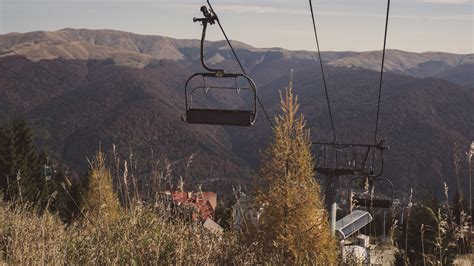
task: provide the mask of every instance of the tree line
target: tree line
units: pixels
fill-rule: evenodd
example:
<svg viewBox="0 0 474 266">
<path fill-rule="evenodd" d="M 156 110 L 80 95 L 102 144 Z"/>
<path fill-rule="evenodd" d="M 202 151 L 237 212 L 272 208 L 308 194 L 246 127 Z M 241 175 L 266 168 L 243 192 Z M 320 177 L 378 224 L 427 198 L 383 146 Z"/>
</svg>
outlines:
<svg viewBox="0 0 474 266">
<path fill-rule="evenodd" d="M 33 131 L 23 119 L 12 119 L 0 125 L 0 195 L 3 195 L 3 200 L 20 204 L 28 204 L 37 211 L 41 212 L 46 211 L 57 212 L 63 221 L 69 223 L 79 210 L 78 202 L 80 202 L 80 191 L 84 189 L 84 180 L 72 180 L 66 176 L 62 170 L 53 168 L 47 154 L 43 151 L 35 147 L 33 140 Z"/>
</svg>

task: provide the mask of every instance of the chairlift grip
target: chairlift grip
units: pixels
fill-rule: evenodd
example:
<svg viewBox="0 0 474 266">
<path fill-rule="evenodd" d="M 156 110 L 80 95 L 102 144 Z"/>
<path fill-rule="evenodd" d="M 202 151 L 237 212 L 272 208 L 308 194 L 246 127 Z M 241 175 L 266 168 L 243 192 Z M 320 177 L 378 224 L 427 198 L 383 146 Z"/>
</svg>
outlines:
<svg viewBox="0 0 474 266">
<path fill-rule="evenodd" d="M 206 6 L 202 6 L 201 8 L 201 12 L 203 12 L 204 18 L 193 18 L 193 22 L 201 22 L 203 26 L 200 48 L 200 58 L 202 66 L 208 71 L 216 73 L 216 77 L 220 77 L 224 76 L 224 70 L 222 69 L 213 69 L 206 65 L 204 55 L 204 44 L 206 36 L 207 26 L 208 23 L 212 25 L 216 22 L 214 21 L 218 19 L 216 15 L 209 11 L 208 10 Z"/>
</svg>

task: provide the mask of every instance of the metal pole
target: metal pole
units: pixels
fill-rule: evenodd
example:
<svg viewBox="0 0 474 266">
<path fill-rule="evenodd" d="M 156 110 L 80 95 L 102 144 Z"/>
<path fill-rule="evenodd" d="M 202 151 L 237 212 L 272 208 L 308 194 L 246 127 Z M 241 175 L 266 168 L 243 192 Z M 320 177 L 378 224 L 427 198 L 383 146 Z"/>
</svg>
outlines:
<svg viewBox="0 0 474 266">
<path fill-rule="evenodd" d="M 384 208 L 383 213 L 383 235 L 385 238 L 386 234 L 386 230 L 385 232 L 386 228 L 385 230 L 386 222 L 386 212 Z"/>
<path fill-rule="evenodd" d="M 472 251 L 472 237 L 473 225 L 472 206 L 472 200 L 473 202 L 472 193 L 472 164 L 471 166 L 472 157 L 474 154 L 474 141 L 473 141 L 470 148 L 468 157 L 469 171 L 469 199 L 470 219 L 470 230 L 469 235 L 470 241 L 469 245 L 471 248 L 471 253 Z"/>
<path fill-rule="evenodd" d="M 406 207 L 402 206 L 401 221 L 401 223 L 399 224 L 403 225 L 404 221 L 404 214 L 405 208 Z"/>
<path fill-rule="evenodd" d="M 469 205 L 471 218 L 472 220 L 472 200 L 473 202 L 472 193 L 472 169 L 471 160 L 472 154 L 469 155 L 471 155 L 469 159 L 469 196 L 470 200 L 469 201 Z"/>
<path fill-rule="evenodd" d="M 335 235 L 336 225 L 336 217 L 337 207 L 337 203 L 335 202 L 333 202 L 331 208 L 331 231 L 333 236 Z"/>
<path fill-rule="evenodd" d="M 336 197 L 337 191 L 337 183 L 336 178 L 338 177 L 331 174 L 326 175 L 325 199 L 326 208 L 329 213 L 329 217 L 331 233 L 334 235 L 335 233 L 336 215 L 337 209 Z"/>
</svg>

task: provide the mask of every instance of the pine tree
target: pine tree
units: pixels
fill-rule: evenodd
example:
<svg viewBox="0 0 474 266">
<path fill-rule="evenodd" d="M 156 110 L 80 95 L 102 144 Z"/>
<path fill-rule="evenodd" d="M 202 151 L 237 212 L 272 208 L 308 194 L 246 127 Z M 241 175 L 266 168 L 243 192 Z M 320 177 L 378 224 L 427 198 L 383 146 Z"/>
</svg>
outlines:
<svg viewBox="0 0 474 266">
<path fill-rule="evenodd" d="M 16 176 L 17 172 L 15 162 L 15 155 L 16 153 L 13 132 L 10 127 L 10 123 L 2 125 L 0 129 L 0 185 L 5 199 L 9 200 L 15 197 L 18 191 L 17 187 Z"/>
<path fill-rule="evenodd" d="M 88 189 L 85 194 L 84 203 L 84 213 L 90 218 L 94 220 L 111 221 L 117 218 L 119 214 L 120 208 L 119 202 L 117 196 L 115 195 L 112 183 L 112 177 L 110 172 L 105 163 L 106 158 L 103 152 L 99 150 L 96 154 L 95 159 L 89 162 L 90 167 L 88 179 Z"/>
<path fill-rule="evenodd" d="M 14 157 L 16 169 L 22 169 L 22 175 L 27 176 L 37 175 L 40 167 L 39 162 L 40 159 L 33 144 L 33 133 L 24 120 L 16 120 L 12 123 L 11 127 L 13 134 L 15 146 L 15 157 Z"/>
<path fill-rule="evenodd" d="M 14 119 L 0 126 L 0 192 L 6 200 L 17 200 L 34 204 L 38 211 L 43 211 L 47 207 L 52 211 L 57 212 L 66 199 L 65 192 L 60 183 L 62 181 L 52 176 L 44 176 L 44 166 L 47 164 L 48 158 L 47 154 L 43 152 L 38 152 L 33 143 L 33 132 L 23 120 Z"/>
<path fill-rule="evenodd" d="M 13 140 L 10 135 L 11 132 L 7 129 L 5 125 L 1 125 L 0 128 L 0 192 L 4 197 L 5 199 L 9 199 L 11 193 L 10 191 L 11 175 L 14 171 L 14 165 L 10 162 L 14 151 Z"/>
<path fill-rule="evenodd" d="M 32 131 L 23 120 L 12 120 L 0 127 L 0 188 L 4 194 L 4 199 L 20 199 L 34 202 L 38 195 L 38 183 L 41 177 L 41 168 L 42 158 L 38 156 L 35 148 L 33 144 L 33 135 Z"/>
<path fill-rule="evenodd" d="M 255 200 L 258 206 L 262 206 L 263 210 L 258 221 L 258 238 L 262 251 L 266 254 L 278 254 L 285 263 L 303 263 L 308 260 L 312 263 L 323 264 L 335 264 L 337 259 L 336 244 L 330 232 L 326 214 L 321 196 L 320 186 L 314 179 L 315 174 L 312 154 L 310 150 L 311 143 L 309 131 L 305 129 L 305 121 L 303 115 L 297 115 L 298 110 L 297 97 L 293 96 L 291 80 L 284 96 L 280 93 L 282 115 L 277 116 L 273 142 L 263 154 L 261 169 L 256 178 Z"/>
</svg>

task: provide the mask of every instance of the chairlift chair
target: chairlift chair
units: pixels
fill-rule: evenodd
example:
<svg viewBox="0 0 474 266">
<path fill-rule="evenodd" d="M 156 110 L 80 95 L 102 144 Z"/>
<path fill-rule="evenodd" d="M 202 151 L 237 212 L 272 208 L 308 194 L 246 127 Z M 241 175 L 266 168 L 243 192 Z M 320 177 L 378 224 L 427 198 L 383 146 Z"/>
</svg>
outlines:
<svg viewBox="0 0 474 266">
<path fill-rule="evenodd" d="M 357 175 L 375 177 L 381 176 L 383 172 L 383 151 L 388 149 L 383 140 L 376 145 L 368 144 L 342 143 L 313 142 L 315 158 L 315 169 L 317 173 L 333 176 Z M 368 161 L 370 153 L 378 153 L 379 158 L 377 167 L 368 167 Z M 377 171 L 373 168 L 377 168 Z"/>
<path fill-rule="evenodd" d="M 254 125 L 256 119 L 257 97 L 256 85 L 251 78 L 244 74 L 236 73 L 227 73 L 222 69 L 213 69 L 206 65 L 204 57 L 204 45 L 207 27 L 208 24 L 213 24 L 219 19 L 213 12 L 208 10 L 206 6 L 202 6 L 201 11 L 205 17 L 201 18 L 193 18 L 193 22 L 201 22 L 203 27 L 202 34 L 200 52 L 200 58 L 202 66 L 210 72 L 199 73 L 195 73 L 188 78 L 185 85 L 185 98 L 186 114 L 181 116 L 183 121 L 192 124 L 228 125 L 239 126 L 249 126 Z M 234 90 L 238 93 L 242 90 L 249 91 L 252 95 L 252 107 L 247 109 L 217 109 L 193 107 L 193 95 L 197 92 L 202 91 L 206 92 L 210 90 L 230 91 Z M 235 81 L 235 86 L 226 86 L 209 85 L 205 83 L 206 78 L 218 80 L 222 81 L 222 83 L 227 84 L 231 81 Z M 205 84 L 194 87 L 191 87 L 191 81 L 199 79 L 203 80 Z M 239 87 L 237 80 L 241 80 L 246 82 L 248 86 Z"/>
<path fill-rule="evenodd" d="M 378 178 L 364 177 L 359 176 L 353 178 L 350 182 L 349 186 L 350 192 L 349 194 L 350 198 L 350 202 L 356 201 L 358 206 L 388 209 L 392 207 L 394 198 L 394 188 L 393 184 L 389 179 L 377 177 Z M 384 194 L 376 193 L 371 197 L 365 193 L 361 192 L 354 192 L 354 188 L 352 185 L 355 180 L 361 180 L 368 182 L 369 190 L 370 195 L 372 189 L 375 185 L 375 182 L 384 183 L 388 184 L 390 191 L 390 195 L 388 196 Z"/>
</svg>

